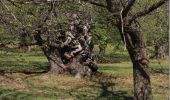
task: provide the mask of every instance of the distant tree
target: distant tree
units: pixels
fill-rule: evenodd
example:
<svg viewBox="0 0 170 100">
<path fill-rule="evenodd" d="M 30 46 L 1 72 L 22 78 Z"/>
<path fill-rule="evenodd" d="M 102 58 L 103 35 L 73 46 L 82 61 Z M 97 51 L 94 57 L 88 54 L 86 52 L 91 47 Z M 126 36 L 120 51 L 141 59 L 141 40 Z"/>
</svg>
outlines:
<svg viewBox="0 0 170 100">
<path fill-rule="evenodd" d="M 139 22 L 141 23 L 141 27 L 144 33 L 144 34 L 148 48 L 150 54 L 150 58 L 163 59 L 168 52 L 168 33 L 167 35 L 168 31 L 168 9 L 167 4 L 163 6 L 156 11 L 151 13 L 153 14 L 149 15 L 151 16 L 147 16 L 145 17 L 140 19 Z"/>
<path fill-rule="evenodd" d="M 97 55 L 97 61 L 101 63 L 103 62 L 104 58 L 103 57 L 106 51 L 106 48 L 109 43 L 113 43 L 113 42 L 109 34 L 107 33 L 109 33 L 108 28 L 103 25 L 96 23 L 94 30 L 93 28 L 94 33 L 93 38 L 94 36 L 93 40 L 95 45 L 98 45 L 99 51 Z"/>
<path fill-rule="evenodd" d="M 108 12 L 104 9 L 100 9 L 97 7 L 93 6 L 94 11 L 92 12 L 96 15 L 92 15 L 95 16 L 95 22 L 96 20 L 95 27 L 93 30 L 94 32 L 94 39 L 93 37 L 94 43 L 96 46 L 97 44 L 99 48 L 99 52 L 97 56 L 98 58 L 98 62 L 100 63 L 104 63 L 105 59 L 104 60 L 104 55 L 106 51 L 106 48 L 108 44 L 111 44 L 116 47 L 120 46 L 121 38 L 120 40 L 120 35 L 118 34 L 118 30 L 112 26 L 112 24 L 110 20 L 115 20 L 111 18 L 113 17 L 110 17 L 110 13 L 109 15 Z"/>
</svg>

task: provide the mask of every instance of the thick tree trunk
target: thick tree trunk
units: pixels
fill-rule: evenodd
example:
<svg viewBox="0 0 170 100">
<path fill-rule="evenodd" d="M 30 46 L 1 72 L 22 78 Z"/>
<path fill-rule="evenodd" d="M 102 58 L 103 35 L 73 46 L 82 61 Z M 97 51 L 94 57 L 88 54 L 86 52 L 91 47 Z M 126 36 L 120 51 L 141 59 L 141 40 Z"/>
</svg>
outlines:
<svg viewBox="0 0 170 100">
<path fill-rule="evenodd" d="M 59 60 L 52 61 L 54 60 L 49 60 L 50 66 L 51 66 L 49 72 L 55 73 L 58 74 L 67 74 L 77 76 L 75 77 L 80 78 L 86 76 L 90 76 L 92 73 L 91 69 L 87 66 L 84 65 L 80 63 L 78 58 L 73 58 L 71 63 L 67 64 L 64 64 L 57 61 Z"/>
<path fill-rule="evenodd" d="M 62 66 L 57 63 L 55 63 L 57 62 L 49 59 L 48 62 L 49 60 L 50 68 L 50 72 L 55 73 L 56 73 L 60 74 L 64 72 L 64 68 L 60 67 Z"/>
<path fill-rule="evenodd" d="M 91 69 L 89 65 L 90 61 L 87 66 L 84 62 L 80 61 L 82 60 L 81 55 L 77 55 L 76 57 L 72 58 L 70 62 L 69 63 L 65 63 L 62 61 L 62 57 L 60 55 L 61 52 L 57 51 L 57 53 L 55 49 L 55 51 L 45 50 L 44 48 L 44 51 L 43 49 L 44 53 L 46 56 L 49 62 L 50 66 L 49 72 L 59 74 L 67 74 L 76 76 L 78 78 L 85 77 L 83 76 L 88 76 L 92 75 L 95 71 L 93 69 L 94 65 L 91 65 L 92 67 Z M 93 62 L 91 63 L 93 64 Z M 87 60 L 86 61 L 87 63 Z"/>
<path fill-rule="evenodd" d="M 146 48 L 137 48 L 132 50 L 128 49 L 128 50 L 132 60 L 133 65 L 133 69 L 134 85 L 134 100 L 150 100 L 152 99 L 151 90 L 151 86 L 149 72 L 148 58 L 146 54 Z"/>
<path fill-rule="evenodd" d="M 46 56 L 50 65 L 49 72 L 60 74 L 64 73 L 65 69 L 64 70 L 65 67 L 62 62 L 61 59 L 61 58 L 58 53 L 58 52 L 51 51 L 47 49 L 43 49 L 44 53 Z"/>
<path fill-rule="evenodd" d="M 134 87 L 134 100 L 152 100 L 152 96 L 151 85 L 149 71 L 149 60 L 147 56 L 146 45 L 144 41 L 143 36 L 140 31 L 134 30 L 136 29 L 131 29 L 130 27 L 126 27 L 125 29 L 125 33 L 123 34 L 121 34 L 123 40 L 125 40 L 126 46 L 128 51 L 133 64 L 133 69 Z M 122 32 L 120 27 L 120 32 Z"/>
</svg>

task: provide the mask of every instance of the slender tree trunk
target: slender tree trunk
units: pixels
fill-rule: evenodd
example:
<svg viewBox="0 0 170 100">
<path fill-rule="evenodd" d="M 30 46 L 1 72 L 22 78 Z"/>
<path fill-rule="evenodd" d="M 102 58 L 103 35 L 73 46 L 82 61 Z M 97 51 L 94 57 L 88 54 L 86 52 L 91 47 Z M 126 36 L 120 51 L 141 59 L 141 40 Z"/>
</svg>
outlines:
<svg viewBox="0 0 170 100">
<path fill-rule="evenodd" d="M 105 49 L 106 47 L 99 45 L 99 52 L 97 58 L 97 62 L 102 63 L 106 62 L 105 61 L 104 57 L 103 57 L 105 53 Z"/>
<path fill-rule="evenodd" d="M 104 56 L 106 47 L 102 46 L 99 46 L 99 56 L 103 57 Z"/>
<path fill-rule="evenodd" d="M 152 100 L 152 96 L 151 85 L 149 71 L 149 60 L 147 56 L 147 54 L 146 45 L 144 41 L 143 36 L 140 31 L 139 31 L 135 29 L 129 28 L 131 27 L 126 27 L 125 29 L 125 33 L 123 34 L 121 34 L 122 39 L 125 40 L 126 46 L 132 62 L 133 64 L 133 69 L 134 87 L 134 100 Z M 119 28 L 120 32 L 122 32 L 120 26 Z"/>
<path fill-rule="evenodd" d="M 158 46 L 159 45 L 155 46 L 155 53 L 156 59 L 160 60 L 159 59 L 161 60 L 165 58 L 165 54 L 164 49 L 162 45 Z"/>
<path fill-rule="evenodd" d="M 31 48 L 32 50 L 31 46 L 27 46 L 27 52 L 31 52 Z"/>
</svg>

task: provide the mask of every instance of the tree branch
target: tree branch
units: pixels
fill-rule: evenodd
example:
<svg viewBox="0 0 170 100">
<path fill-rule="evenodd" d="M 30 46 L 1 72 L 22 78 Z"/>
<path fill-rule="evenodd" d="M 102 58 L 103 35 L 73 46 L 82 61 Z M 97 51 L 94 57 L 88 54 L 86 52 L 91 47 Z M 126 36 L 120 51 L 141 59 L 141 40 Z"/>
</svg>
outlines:
<svg viewBox="0 0 170 100">
<path fill-rule="evenodd" d="M 9 2 L 13 5 L 18 8 L 22 8 L 20 6 L 13 1 L 11 0 L 6 0 Z"/>
<path fill-rule="evenodd" d="M 124 9 L 122 13 L 122 16 L 125 17 L 126 17 L 131 8 L 134 4 L 136 0 L 129 0 L 127 3 L 127 4 Z"/>
<path fill-rule="evenodd" d="M 9 8 L 5 3 L 5 1 L 1 0 L 0 1 L 2 4 L 7 10 L 7 12 L 8 10 L 16 22 L 18 22 L 21 26 L 25 27 L 25 26 L 15 15 Z"/>
<path fill-rule="evenodd" d="M 142 17 L 150 13 L 164 4 L 169 0 L 160 0 L 159 2 L 155 3 L 149 7 L 140 12 L 138 12 L 133 16 L 132 17 L 130 21 L 129 22 L 130 24 L 135 20 L 140 17 Z"/>
<path fill-rule="evenodd" d="M 99 3 L 94 2 L 90 0 L 83 0 L 81 1 L 87 2 L 93 5 L 105 8 L 107 8 L 107 6 Z"/>
<path fill-rule="evenodd" d="M 107 5 L 107 9 L 111 12 L 113 12 L 113 4 L 112 0 L 106 0 Z"/>
</svg>

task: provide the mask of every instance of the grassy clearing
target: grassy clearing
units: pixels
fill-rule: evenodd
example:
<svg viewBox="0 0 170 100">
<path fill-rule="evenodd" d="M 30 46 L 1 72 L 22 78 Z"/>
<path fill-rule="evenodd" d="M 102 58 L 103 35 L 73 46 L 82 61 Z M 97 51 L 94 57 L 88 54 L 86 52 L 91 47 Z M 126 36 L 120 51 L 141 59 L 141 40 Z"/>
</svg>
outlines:
<svg viewBox="0 0 170 100">
<path fill-rule="evenodd" d="M 133 100 L 133 85 L 132 68 L 132 64 L 128 61 L 121 61 L 120 63 L 108 64 L 99 64 L 99 71 L 106 73 L 99 77 L 94 77 L 90 79 L 77 79 L 70 76 L 56 75 L 48 73 L 44 74 L 34 74 L 28 75 L 16 73 L 9 73 L 0 75 L 0 99 L 7 100 L 88 100 Z M 9 71 L 37 71 L 47 70 L 48 66 L 47 59 L 43 56 L 42 52 L 38 51 L 34 51 L 29 53 L 25 53 L 20 51 L 8 51 L 0 50 L 0 70 Z M 150 61 L 151 78 L 153 93 L 154 100 L 168 100 L 168 60 L 161 61 L 161 65 L 155 60 Z"/>
<path fill-rule="evenodd" d="M 23 71 L 27 72 L 28 71 L 38 71 L 47 70 L 48 67 L 46 66 L 49 66 L 47 62 L 47 59 L 46 59 L 41 51 L 35 51 L 27 53 L 26 53 L 22 51 L 17 51 L 19 50 L 12 51 L 8 50 L 8 51 L 1 50 L 0 53 L 0 63 L 1 61 L 0 65 L 0 67 L 1 65 L 0 70 L 3 70 L 7 72 L 13 71 L 14 72 Z"/>
</svg>

